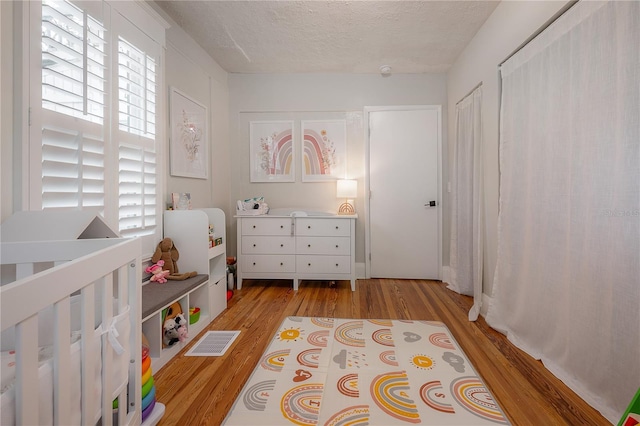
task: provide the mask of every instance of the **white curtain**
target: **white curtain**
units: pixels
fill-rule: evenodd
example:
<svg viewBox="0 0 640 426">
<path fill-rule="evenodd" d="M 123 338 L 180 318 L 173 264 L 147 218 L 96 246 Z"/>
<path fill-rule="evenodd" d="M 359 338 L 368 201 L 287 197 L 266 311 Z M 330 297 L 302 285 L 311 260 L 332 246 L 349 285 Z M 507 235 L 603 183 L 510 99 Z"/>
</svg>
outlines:
<svg viewBox="0 0 640 426">
<path fill-rule="evenodd" d="M 500 152 L 500 206 L 498 224 L 498 254 L 493 298 L 486 318 L 490 325 L 506 333 L 513 343 L 544 363 L 551 371 L 612 422 L 617 422 L 640 385 L 640 2 L 600 2 L 580 1 L 502 66 L 502 90 Z"/>
<path fill-rule="evenodd" d="M 456 139 L 453 151 L 453 165 L 451 175 L 451 206 L 450 279 L 449 288 L 456 292 L 474 297 L 474 304 L 469 313 L 469 321 L 476 321 L 480 312 L 482 298 L 483 256 L 482 153 L 482 134 L 481 117 L 482 95 L 481 87 L 480 86 L 456 105 Z"/>
</svg>

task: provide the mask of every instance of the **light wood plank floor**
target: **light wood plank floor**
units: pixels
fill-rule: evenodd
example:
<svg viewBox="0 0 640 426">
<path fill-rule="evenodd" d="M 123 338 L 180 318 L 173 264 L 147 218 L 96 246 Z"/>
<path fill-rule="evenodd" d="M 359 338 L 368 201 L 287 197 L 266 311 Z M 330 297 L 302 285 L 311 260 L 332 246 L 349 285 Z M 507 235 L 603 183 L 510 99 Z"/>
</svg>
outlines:
<svg viewBox="0 0 640 426">
<path fill-rule="evenodd" d="M 510 420 L 515 425 L 609 425 L 607 421 L 544 368 L 540 363 L 513 346 L 503 335 L 490 328 L 482 317 L 476 322 L 467 321 L 467 314 L 473 299 L 447 290 L 445 283 L 417 280 L 370 279 L 357 281 L 356 292 L 351 292 L 348 281 L 341 281 L 332 289 L 324 281 L 303 281 L 298 292 L 293 291 L 290 281 L 244 280 L 242 291 L 236 291 L 226 310 L 209 326 L 208 330 L 241 330 L 240 336 L 223 357 L 184 357 L 187 347 L 159 371 L 154 373 L 158 400 L 166 405 L 166 412 L 159 425 L 220 425 L 279 325 L 286 316 L 309 316 L 344 318 L 438 320 L 446 324 Z"/>
</svg>

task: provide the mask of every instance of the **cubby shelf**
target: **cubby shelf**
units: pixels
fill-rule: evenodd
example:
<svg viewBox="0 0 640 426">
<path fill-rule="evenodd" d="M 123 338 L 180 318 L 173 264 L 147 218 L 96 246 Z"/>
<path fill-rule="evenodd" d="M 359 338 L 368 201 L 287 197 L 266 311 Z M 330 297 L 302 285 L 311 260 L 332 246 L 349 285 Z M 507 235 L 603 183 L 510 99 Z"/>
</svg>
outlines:
<svg viewBox="0 0 640 426">
<path fill-rule="evenodd" d="M 163 366 L 195 337 L 226 308 L 226 227 L 224 211 L 215 208 L 166 211 L 164 215 L 164 236 L 171 238 L 179 252 L 178 266 L 180 272 L 196 271 L 199 275 L 184 281 L 169 281 L 163 284 L 149 283 L 142 288 L 142 329 L 149 342 L 154 371 L 158 370 Z M 178 300 L 187 319 L 189 307 L 200 307 L 200 318 L 196 323 L 188 327 L 189 338 L 184 342 L 175 344 L 169 347 L 162 348 L 162 310 Z M 222 238 L 222 244 L 209 248 L 209 225 L 213 226 L 216 237 Z"/>
</svg>

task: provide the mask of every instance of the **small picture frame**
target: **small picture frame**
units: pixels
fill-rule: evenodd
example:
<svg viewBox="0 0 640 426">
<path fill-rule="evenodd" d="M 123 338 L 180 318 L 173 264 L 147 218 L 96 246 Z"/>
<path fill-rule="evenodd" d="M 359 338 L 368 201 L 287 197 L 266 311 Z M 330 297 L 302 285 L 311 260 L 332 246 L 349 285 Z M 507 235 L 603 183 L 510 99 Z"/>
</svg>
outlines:
<svg viewBox="0 0 640 426">
<path fill-rule="evenodd" d="M 177 193 L 173 192 L 172 195 L 172 204 L 173 210 L 192 210 L 191 197 L 190 193 Z"/>
</svg>

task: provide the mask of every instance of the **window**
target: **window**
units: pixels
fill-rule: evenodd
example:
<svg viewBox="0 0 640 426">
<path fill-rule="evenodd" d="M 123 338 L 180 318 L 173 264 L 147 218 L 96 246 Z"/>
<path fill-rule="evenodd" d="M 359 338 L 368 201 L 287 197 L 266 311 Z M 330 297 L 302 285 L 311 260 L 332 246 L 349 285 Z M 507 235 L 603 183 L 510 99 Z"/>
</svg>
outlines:
<svg viewBox="0 0 640 426">
<path fill-rule="evenodd" d="M 41 87 L 32 87 L 30 132 L 31 144 L 31 177 L 40 175 L 41 179 L 33 179 L 30 188 L 31 209 L 72 208 L 91 208 L 102 214 L 110 225 L 118 228 L 122 236 L 151 236 L 150 240 L 157 241 L 159 236 L 158 217 L 162 208 L 158 195 L 159 183 L 156 118 L 158 103 L 158 85 L 161 80 L 160 60 L 162 48 L 150 34 L 128 20 L 147 21 L 148 14 L 136 4 L 128 2 L 108 3 L 83 2 L 76 4 L 63 0 L 44 0 L 40 3 L 32 3 L 32 29 L 39 28 L 40 49 L 31 46 L 32 72 L 42 77 L 30 79 Z M 150 252 L 154 245 L 145 244 L 145 250 Z M 150 33 L 157 34 L 159 24 Z"/>
<path fill-rule="evenodd" d="M 42 59 L 42 138 L 41 142 L 42 208 L 71 207 L 96 207 L 103 214 L 104 200 L 104 126 L 105 72 L 104 68 L 105 30 L 101 23 L 68 2 L 43 1 L 42 6 L 41 33 Z M 82 120 L 72 120 L 71 116 Z"/>
<path fill-rule="evenodd" d="M 118 43 L 118 93 L 119 183 L 119 228 L 122 236 L 145 235 L 156 229 L 156 171 L 155 138 L 156 84 L 156 61 L 130 43 L 120 37 Z"/>
</svg>

